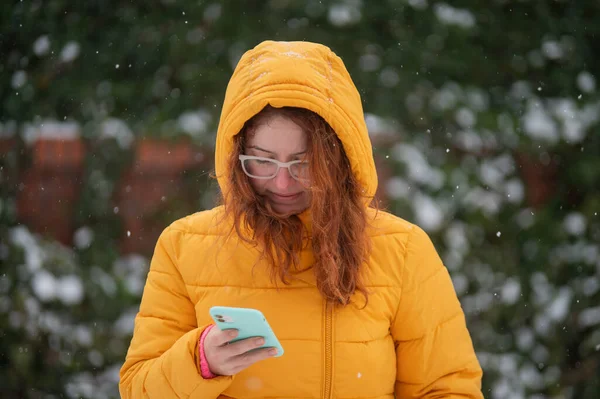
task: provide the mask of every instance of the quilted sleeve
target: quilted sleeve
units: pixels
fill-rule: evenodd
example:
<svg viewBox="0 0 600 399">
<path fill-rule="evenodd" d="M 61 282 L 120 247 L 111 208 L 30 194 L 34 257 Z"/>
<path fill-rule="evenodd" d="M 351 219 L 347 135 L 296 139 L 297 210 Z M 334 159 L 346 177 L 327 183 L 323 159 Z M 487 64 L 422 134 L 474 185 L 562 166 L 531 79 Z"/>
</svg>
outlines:
<svg viewBox="0 0 600 399">
<path fill-rule="evenodd" d="M 391 328 L 391 332 L 395 343 L 397 359 L 396 398 L 402 399 L 417 398 L 429 399 L 438 398 L 473 398 L 482 399 L 481 385 L 482 371 L 475 354 L 462 309 L 455 292 L 448 272 L 437 253 L 430 239 L 422 229 L 414 226 L 407 243 L 405 262 L 402 274 L 402 288 L 399 306 Z"/>
<path fill-rule="evenodd" d="M 203 379 L 200 373 L 197 349 L 197 343 L 203 331 L 207 326 L 198 327 L 193 304 L 188 296 L 184 281 L 177 267 L 177 251 L 179 239 L 182 233 L 171 226 L 162 233 L 157 243 L 144 290 L 139 311 L 136 317 L 133 337 L 124 363 L 120 371 L 119 389 L 122 398 L 186 398 L 190 397 L 206 399 L 218 397 L 231 383 L 232 377 L 220 376 L 213 379 Z"/>
</svg>

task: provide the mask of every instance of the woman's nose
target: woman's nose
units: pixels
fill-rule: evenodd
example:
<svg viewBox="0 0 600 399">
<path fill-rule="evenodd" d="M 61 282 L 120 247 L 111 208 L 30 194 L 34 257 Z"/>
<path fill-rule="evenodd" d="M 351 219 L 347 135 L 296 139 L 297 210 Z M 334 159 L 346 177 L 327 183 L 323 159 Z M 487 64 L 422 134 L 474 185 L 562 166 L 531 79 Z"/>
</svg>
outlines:
<svg viewBox="0 0 600 399">
<path fill-rule="evenodd" d="M 294 179 L 290 174 L 289 169 L 285 168 L 280 168 L 280 169 L 275 177 L 274 178 L 273 177 L 275 186 L 279 189 L 285 189 L 292 184 Z"/>
</svg>

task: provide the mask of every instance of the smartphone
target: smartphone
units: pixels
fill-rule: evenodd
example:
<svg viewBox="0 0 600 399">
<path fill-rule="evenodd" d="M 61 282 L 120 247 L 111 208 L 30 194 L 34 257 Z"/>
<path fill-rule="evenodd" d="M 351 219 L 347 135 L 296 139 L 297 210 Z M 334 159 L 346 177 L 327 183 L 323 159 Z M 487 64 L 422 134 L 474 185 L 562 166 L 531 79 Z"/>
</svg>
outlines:
<svg viewBox="0 0 600 399">
<path fill-rule="evenodd" d="M 278 350 L 275 357 L 283 356 L 284 350 L 282 346 L 268 323 L 264 315 L 259 310 L 248 308 L 227 307 L 221 306 L 215 306 L 210 308 L 209 312 L 212 318 L 220 330 L 234 329 L 238 330 L 238 336 L 230 342 L 234 342 L 251 337 L 263 337 L 266 343 L 261 347 L 274 347 Z"/>
</svg>

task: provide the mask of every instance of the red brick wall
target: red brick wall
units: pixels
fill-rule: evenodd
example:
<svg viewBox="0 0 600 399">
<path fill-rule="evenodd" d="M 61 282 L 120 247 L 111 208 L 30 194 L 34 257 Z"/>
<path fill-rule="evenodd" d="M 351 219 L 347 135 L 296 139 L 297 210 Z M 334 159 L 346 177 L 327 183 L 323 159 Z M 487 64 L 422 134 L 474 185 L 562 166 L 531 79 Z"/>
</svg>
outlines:
<svg viewBox="0 0 600 399">
<path fill-rule="evenodd" d="M 201 149 L 187 143 L 173 143 L 157 140 L 143 140 L 136 143 L 134 162 L 131 168 L 124 172 L 116 193 L 115 202 L 124 224 L 125 235 L 122 240 L 121 249 L 125 252 L 148 252 L 152 250 L 161 231 L 166 227 L 165 223 L 152 221 L 151 215 L 167 206 L 168 202 L 176 196 L 179 203 L 186 202 L 186 208 L 193 212 L 196 197 L 199 193 L 190 192 L 185 188 L 184 174 L 204 164 L 205 170 L 210 168 L 210 157 Z"/>
<path fill-rule="evenodd" d="M 71 214 L 72 209 L 80 194 L 85 148 L 82 140 L 70 140 L 66 141 L 52 140 L 39 140 L 33 145 L 31 167 L 25 170 L 20 177 L 20 186 L 17 197 L 17 209 L 19 220 L 31 227 L 37 232 L 47 234 L 66 244 L 70 243 L 74 228 L 73 218 Z"/>
</svg>

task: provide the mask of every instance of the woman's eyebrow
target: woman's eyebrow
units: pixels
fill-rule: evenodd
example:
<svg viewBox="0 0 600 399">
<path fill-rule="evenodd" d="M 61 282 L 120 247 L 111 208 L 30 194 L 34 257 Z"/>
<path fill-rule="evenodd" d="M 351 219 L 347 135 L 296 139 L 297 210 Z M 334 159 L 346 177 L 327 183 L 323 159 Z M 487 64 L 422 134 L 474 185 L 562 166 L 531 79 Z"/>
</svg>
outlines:
<svg viewBox="0 0 600 399">
<path fill-rule="evenodd" d="M 274 152 L 270 151 L 254 145 L 255 146 L 250 146 L 247 148 L 251 149 L 255 149 L 264 152 L 274 155 L 276 155 Z M 303 151 L 291 154 L 293 156 L 305 154 L 308 151 L 306 150 Z"/>
</svg>

